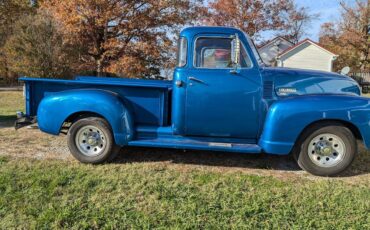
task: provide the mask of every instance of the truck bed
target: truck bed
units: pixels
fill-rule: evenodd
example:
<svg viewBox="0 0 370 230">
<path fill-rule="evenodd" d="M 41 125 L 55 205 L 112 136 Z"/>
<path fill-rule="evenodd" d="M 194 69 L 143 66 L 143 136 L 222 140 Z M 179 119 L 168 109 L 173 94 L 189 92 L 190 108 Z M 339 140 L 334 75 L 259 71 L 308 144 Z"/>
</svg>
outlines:
<svg viewBox="0 0 370 230">
<path fill-rule="evenodd" d="M 96 77 L 89 77 L 79 76 L 72 80 L 49 79 L 35 78 L 21 78 L 19 79 L 25 83 L 26 95 L 26 115 L 32 117 L 37 116 L 38 105 L 44 97 L 57 92 L 78 89 L 97 89 L 110 91 L 116 93 L 129 102 L 135 117 L 135 124 L 140 125 L 167 126 L 170 122 L 170 100 L 172 88 L 172 81 L 152 80 L 131 79 Z"/>
</svg>

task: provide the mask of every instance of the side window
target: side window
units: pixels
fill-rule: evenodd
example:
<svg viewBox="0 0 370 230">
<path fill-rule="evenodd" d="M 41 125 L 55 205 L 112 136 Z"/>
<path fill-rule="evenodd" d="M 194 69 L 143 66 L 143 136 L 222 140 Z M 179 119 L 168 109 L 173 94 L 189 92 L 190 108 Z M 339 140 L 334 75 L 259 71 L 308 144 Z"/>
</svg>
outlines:
<svg viewBox="0 0 370 230">
<path fill-rule="evenodd" d="M 196 40 L 195 53 L 195 66 L 201 68 L 227 68 L 231 67 L 231 39 L 227 38 L 199 38 Z"/>
<path fill-rule="evenodd" d="M 195 61 L 194 65 L 198 68 L 223 69 L 228 68 L 232 68 L 231 55 L 231 48 L 232 38 L 217 38 L 203 37 L 196 40 L 195 49 Z M 243 46 L 241 46 L 240 63 L 241 67 L 251 67 L 251 62 L 249 57 L 246 51 Z"/>
</svg>

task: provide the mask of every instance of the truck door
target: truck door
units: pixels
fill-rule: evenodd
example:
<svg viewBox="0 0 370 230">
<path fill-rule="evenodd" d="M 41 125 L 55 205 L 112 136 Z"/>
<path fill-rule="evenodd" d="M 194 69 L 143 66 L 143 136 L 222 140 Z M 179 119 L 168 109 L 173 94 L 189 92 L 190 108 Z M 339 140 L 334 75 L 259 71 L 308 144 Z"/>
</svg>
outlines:
<svg viewBox="0 0 370 230">
<path fill-rule="evenodd" d="M 253 64 L 245 45 L 241 44 L 240 55 L 240 63 L 241 67 L 237 73 L 232 73 L 231 58 L 231 47 L 232 39 L 228 36 L 215 35 L 196 37 L 192 50 L 194 51 L 192 67 L 188 69 L 187 74 L 185 109 L 185 131 L 186 135 L 195 136 L 208 136 L 221 137 L 244 138 L 257 138 L 259 127 L 259 117 L 261 94 L 261 80 L 257 64 Z"/>
</svg>

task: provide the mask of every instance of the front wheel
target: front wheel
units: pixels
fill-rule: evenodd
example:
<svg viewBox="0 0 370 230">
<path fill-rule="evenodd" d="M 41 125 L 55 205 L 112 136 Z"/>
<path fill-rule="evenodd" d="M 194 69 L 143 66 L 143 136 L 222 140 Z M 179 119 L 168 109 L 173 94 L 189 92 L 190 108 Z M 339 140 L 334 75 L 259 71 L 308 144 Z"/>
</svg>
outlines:
<svg viewBox="0 0 370 230">
<path fill-rule="evenodd" d="M 68 146 L 72 155 L 78 160 L 83 163 L 89 163 L 96 164 L 103 163 L 107 161 L 112 160 L 118 153 L 120 148 L 115 144 L 112 131 L 108 123 L 104 119 L 96 117 L 90 117 L 88 118 L 84 118 L 77 121 L 70 127 L 68 134 Z"/>
<path fill-rule="evenodd" d="M 357 147 L 356 140 L 352 132 L 347 128 L 339 124 L 319 124 L 308 129 L 304 132 L 293 153 L 300 167 L 310 173 L 319 176 L 333 176 L 339 174 L 349 167 L 353 160 L 357 151 Z"/>
</svg>

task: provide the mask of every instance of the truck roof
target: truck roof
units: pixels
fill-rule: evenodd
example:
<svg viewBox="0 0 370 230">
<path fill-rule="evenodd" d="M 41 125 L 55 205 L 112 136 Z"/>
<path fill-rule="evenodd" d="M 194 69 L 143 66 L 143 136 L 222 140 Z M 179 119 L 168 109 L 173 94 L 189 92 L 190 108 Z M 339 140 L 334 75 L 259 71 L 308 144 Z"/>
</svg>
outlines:
<svg viewBox="0 0 370 230">
<path fill-rule="evenodd" d="M 244 33 L 240 30 L 232 27 L 214 26 L 196 26 L 194 27 L 190 27 L 186 28 L 181 31 L 180 36 L 187 37 L 192 37 L 197 34 L 202 33 L 227 33 L 231 34 L 240 33 L 238 34 Z"/>
</svg>

